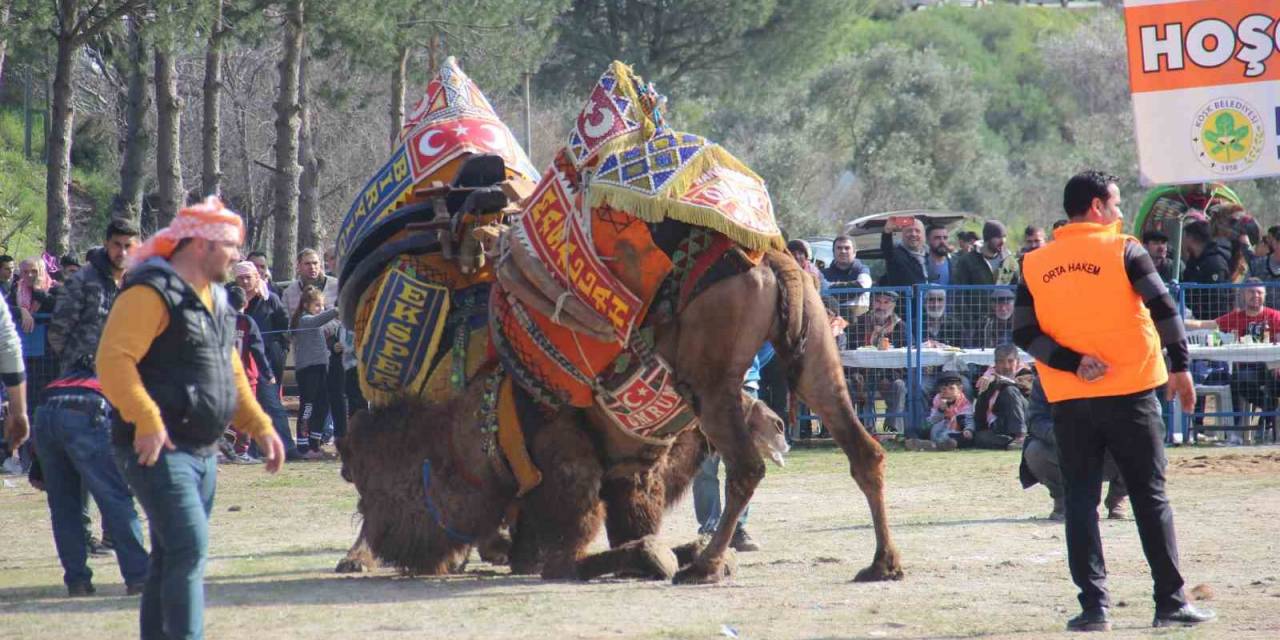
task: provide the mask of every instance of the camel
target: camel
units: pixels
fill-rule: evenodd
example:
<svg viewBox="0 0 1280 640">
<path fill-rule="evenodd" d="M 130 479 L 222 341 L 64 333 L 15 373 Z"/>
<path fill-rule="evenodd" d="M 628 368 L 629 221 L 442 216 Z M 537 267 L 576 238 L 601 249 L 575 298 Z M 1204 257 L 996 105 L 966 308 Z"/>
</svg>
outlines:
<svg viewBox="0 0 1280 640">
<path fill-rule="evenodd" d="M 871 563 L 854 576 L 855 581 L 898 580 L 904 575 L 888 524 L 884 492 L 884 451 L 856 417 L 818 291 L 805 284 L 803 272 L 789 255 L 770 250 L 761 264 L 709 286 L 657 332 L 656 350 L 670 363 L 699 420 L 699 430 L 686 433 L 651 459 L 620 471 L 606 465 L 599 443 L 608 421 L 594 409 L 563 408 L 536 425 L 526 425 L 530 458 L 544 472 L 541 484 L 517 500 L 514 485 L 490 448 L 467 447 L 451 434 L 466 433 L 473 442 L 484 376 L 477 376 L 462 396 L 428 410 L 409 401 L 356 418 L 343 450 L 344 476 L 353 480 L 360 491 L 365 535 L 373 552 L 410 573 L 440 574 L 458 569 L 467 548 L 497 529 L 513 503 L 519 505 L 521 525 L 517 527 L 511 561 L 516 565 L 522 538 L 531 533 L 541 557 L 541 576 L 547 579 L 583 579 L 610 573 L 672 579 L 678 584 L 719 582 L 731 573 L 733 561 L 727 552 L 738 518 L 765 473 L 764 456 L 748 416 L 753 406 L 742 399 L 741 380 L 753 356 L 767 340 L 774 345 L 799 396 L 814 410 L 848 458 L 852 477 L 868 501 L 877 543 Z M 668 551 L 655 544 L 664 511 L 688 486 L 705 449 L 702 439 L 721 454 L 726 467 L 726 501 L 718 529 L 705 546 L 689 544 Z M 604 525 L 613 548 L 600 554 L 588 554 L 586 548 Z"/>
</svg>

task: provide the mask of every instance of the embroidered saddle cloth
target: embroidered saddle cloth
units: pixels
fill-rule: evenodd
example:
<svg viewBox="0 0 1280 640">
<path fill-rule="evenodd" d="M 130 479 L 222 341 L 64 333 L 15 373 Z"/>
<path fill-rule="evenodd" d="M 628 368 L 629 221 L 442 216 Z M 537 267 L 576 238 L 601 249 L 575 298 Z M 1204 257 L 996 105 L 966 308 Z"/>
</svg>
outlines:
<svg viewBox="0 0 1280 640">
<path fill-rule="evenodd" d="M 732 245 L 754 265 L 766 249 L 784 246 L 763 181 L 724 149 L 702 137 L 668 129 L 662 121 L 659 96 L 626 66 L 615 61 L 597 82 L 570 135 L 507 234 L 497 280 L 490 293 L 491 339 L 505 369 L 524 390 L 545 406 L 598 407 L 620 428 L 649 439 L 672 435 L 692 424 L 693 414 L 681 396 L 671 367 L 654 352 L 647 336 L 638 331 L 676 266 L 673 256 L 695 264 L 713 248 L 722 256 Z M 705 231 L 695 253 L 681 257 L 660 247 L 652 233 L 666 221 L 678 221 Z"/>
<path fill-rule="evenodd" d="M 360 387 L 372 406 L 387 405 L 396 394 L 408 393 L 439 402 L 460 390 L 489 355 L 487 331 L 488 288 L 495 278 L 491 264 L 467 270 L 453 256 L 457 246 L 469 246 L 465 237 L 476 226 L 501 219 L 506 213 L 502 208 L 515 194 L 510 186 L 522 181 L 532 184 L 537 175 L 525 153 L 479 89 L 451 57 L 446 60 L 408 116 L 391 157 L 357 195 L 341 225 L 336 239 L 344 324 L 354 329 Z"/>
</svg>

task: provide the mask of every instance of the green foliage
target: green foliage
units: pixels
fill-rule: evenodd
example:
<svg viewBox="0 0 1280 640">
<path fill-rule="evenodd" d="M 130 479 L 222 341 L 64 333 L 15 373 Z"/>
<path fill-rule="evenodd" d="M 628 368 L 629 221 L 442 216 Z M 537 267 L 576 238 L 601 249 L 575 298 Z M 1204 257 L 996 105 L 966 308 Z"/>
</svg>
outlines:
<svg viewBox="0 0 1280 640">
<path fill-rule="evenodd" d="M 32 161 L 23 158 L 23 126 L 21 108 L 0 107 L 0 241 L 15 228 L 20 228 L 6 244 L 0 244 L 0 253 L 25 256 L 38 254 L 44 246 L 46 169 L 41 159 L 43 148 L 38 118 L 35 122 L 34 151 Z M 107 223 L 110 201 L 118 189 L 118 178 L 113 160 L 100 166 L 92 164 L 73 165 L 71 178 L 73 208 L 89 214 L 76 216 L 73 239 L 96 238 Z M 78 133 L 75 145 L 82 149 L 94 149 L 93 145 L 83 141 Z"/>
<path fill-rule="evenodd" d="M 323 58 L 341 49 L 358 67 L 389 75 L 398 63 L 400 50 L 406 47 L 412 54 L 434 47 L 438 64 L 447 55 L 456 56 L 468 74 L 491 91 L 500 91 L 515 86 L 523 73 L 537 67 L 556 41 L 549 36 L 555 16 L 566 8 L 569 0 L 475 0 L 468 2 L 449 0 L 386 0 L 375 4 L 350 2 L 327 5 L 309 4 L 307 20 L 317 37 L 311 41 L 312 52 Z"/>
<path fill-rule="evenodd" d="M 38 255 L 43 245 L 45 211 L 44 192 L 45 173 L 43 164 L 28 162 L 23 158 L 20 139 L 16 148 L 9 145 L 7 135 L 0 149 L 0 242 L 0 252 L 16 256 Z M 8 122 L 10 114 L 6 112 L 0 122 Z M 2 241 L 8 235 L 8 241 Z"/>
</svg>

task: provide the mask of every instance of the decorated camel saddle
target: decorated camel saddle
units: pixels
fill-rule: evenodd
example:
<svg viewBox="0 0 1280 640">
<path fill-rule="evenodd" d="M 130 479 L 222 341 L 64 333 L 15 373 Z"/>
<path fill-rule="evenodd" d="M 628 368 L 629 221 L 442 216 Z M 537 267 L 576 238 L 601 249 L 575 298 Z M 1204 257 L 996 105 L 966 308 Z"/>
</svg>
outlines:
<svg viewBox="0 0 1280 640">
<path fill-rule="evenodd" d="M 670 129 L 662 118 L 663 98 L 622 63 L 614 62 L 596 83 L 569 136 L 502 241 L 497 283 L 490 290 L 491 339 L 505 371 L 538 404 L 551 408 L 567 405 L 604 412 L 619 431 L 649 442 L 665 442 L 695 424 L 694 415 L 670 366 L 654 351 L 654 328 L 673 319 L 676 312 L 705 287 L 758 265 L 766 249 L 784 246 L 763 181 L 723 148 L 699 136 Z"/>
<path fill-rule="evenodd" d="M 343 323 L 354 331 L 360 386 L 373 407 L 385 407 L 406 396 L 439 403 L 458 396 L 471 380 L 484 379 L 482 446 L 498 454 L 524 494 L 541 480 L 524 447 L 523 428 L 565 406 L 603 412 L 613 427 L 605 436 L 605 449 L 616 473 L 625 473 L 627 462 L 651 460 L 697 420 L 671 368 L 654 350 L 654 331 L 706 287 L 758 265 L 766 249 L 784 246 L 763 181 L 724 149 L 702 137 L 669 129 L 661 114 L 663 98 L 622 63 L 613 62 L 596 83 L 563 148 L 535 186 L 527 157 L 477 88 L 449 58 L 402 130 L 398 148 L 352 204 L 337 239 Z M 503 230 L 494 261 L 488 260 L 477 237 Z"/>
<path fill-rule="evenodd" d="M 478 235 L 499 225 L 519 208 L 512 206 L 530 192 L 537 174 L 525 153 L 479 89 L 451 57 L 447 59 L 409 115 L 391 157 L 358 194 L 343 221 L 337 239 L 342 321 L 355 332 L 360 389 L 374 406 L 385 406 L 401 393 L 439 402 L 460 390 L 483 367 L 488 353 L 487 320 L 489 285 L 495 280 L 492 262 L 487 262 Z"/>
</svg>

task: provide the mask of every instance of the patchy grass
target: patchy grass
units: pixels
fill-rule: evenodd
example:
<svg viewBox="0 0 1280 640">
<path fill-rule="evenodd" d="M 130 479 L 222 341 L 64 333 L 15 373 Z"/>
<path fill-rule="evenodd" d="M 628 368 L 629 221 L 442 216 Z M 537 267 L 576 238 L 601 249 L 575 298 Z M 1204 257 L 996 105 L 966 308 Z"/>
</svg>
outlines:
<svg viewBox="0 0 1280 640">
<path fill-rule="evenodd" d="M 740 556 L 740 574 L 726 585 L 702 587 L 606 580 L 589 584 L 545 583 L 529 577 L 512 577 L 476 561 L 468 574 L 436 579 L 402 578 L 387 570 L 353 578 L 330 573 L 356 532 L 354 489 L 340 480 L 335 463 L 294 464 L 274 478 L 255 467 L 220 467 L 207 585 L 209 637 L 342 638 L 446 637 L 451 638 L 718 638 L 724 625 L 744 638 L 815 638 L 1068 637 L 1059 630 L 1076 605 L 1066 569 L 1061 526 L 1042 519 L 1052 505 L 1042 487 L 1023 492 L 1016 477 L 1016 452 L 892 453 L 889 458 L 890 514 L 908 574 L 903 582 L 859 586 L 848 581 L 870 558 L 874 546 L 866 509 L 837 450 L 796 450 L 785 469 L 772 468 L 753 504 L 749 528 L 765 550 Z M 1280 600 L 1277 522 L 1280 518 L 1280 471 L 1275 464 L 1243 464 L 1231 455 L 1276 457 L 1276 447 L 1172 450 L 1170 489 L 1176 513 L 1183 567 L 1189 585 L 1211 584 L 1222 620 L 1200 630 L 1156 632 L 1150 629 L 1150 583 L 1132 521 L 1102 523 L 1119 628 L 1113 637 L 1210 638 L 1275 638 L 1280 632 L 1273 613 Z M 125 597 L 113 559 L 92 559 L 99 595 L 85 599 L 65 599 L 43 495 L 11 477 L 16 486 L 0 489 L 4 515 L 0 524 L 0 638 L 136 637 L 137 599 Z M 669 516 L 664 538 L 676 544 L 694 536 L 692 509 L 686 501 Z"/>
</svg>

